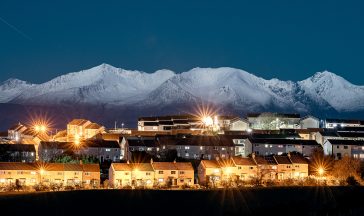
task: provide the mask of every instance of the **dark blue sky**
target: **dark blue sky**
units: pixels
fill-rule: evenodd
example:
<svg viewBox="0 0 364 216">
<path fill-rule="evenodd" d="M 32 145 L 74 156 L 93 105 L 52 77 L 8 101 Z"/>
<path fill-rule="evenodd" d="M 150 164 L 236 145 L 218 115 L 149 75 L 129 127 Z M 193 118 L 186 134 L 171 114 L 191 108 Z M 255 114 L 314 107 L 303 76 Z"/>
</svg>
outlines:
<svg viewBox="0 0 364 216">
<path fill-rule="evenodd" d="M 192 1 L 188 0 L 178 1 L 169 0 L 163 1 L 152 0 L 142 1 L 32 1 L 1 0 L 0 8 L 0 81 L 15 77 L 37 83 L 44 82 L 61 74 L 88 68 L 104 62 L 127 69 L 134 69 L 152 72 L 158 69 L 165 68 L 180 72 L 196 67 L 212 67 L 229 66 L 243 69 L 265 78 L 276 77 L 285 80 L 302 80 L 316 72 L 327 69 L 340 75 L 354 83 L 364 85 L 364 37 L 364 1 L 341 1 L 329 0 L 325 1 L 291 0 L 269 1 Z"/>
</svg>

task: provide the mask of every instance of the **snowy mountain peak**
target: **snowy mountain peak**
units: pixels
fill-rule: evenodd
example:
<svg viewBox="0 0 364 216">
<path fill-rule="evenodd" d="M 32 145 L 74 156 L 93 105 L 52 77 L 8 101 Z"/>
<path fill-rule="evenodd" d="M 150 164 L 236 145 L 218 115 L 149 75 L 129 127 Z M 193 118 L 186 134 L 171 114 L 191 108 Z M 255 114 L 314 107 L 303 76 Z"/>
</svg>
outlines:
<svg viewBox="0 0 364 216">
<path fill-rule="evenodd" d="M 3 87 L 7 86 L 8 87 L 14 87 L 21 86 L 32 85 L 32 84 L 26 81 L 20 80 L 15 78 L 11 78 L 7 80 L 3 82 L 2 82 L 0 86 Z"/>
<path fill-rule="evenodd" d="M 78 103 L 96 105 L 120 106 L 147 109 L 155 107 L 161 108 L 172 105 L 188 105 L 198 101 L 202 101 L 214 104 L 220 107 L 228 106 L 241 111 L 265 111 L 269 110 L 307 112 L 318 110 L 331 110 L 352 112 L 357 111 L 364 111 L 364 86 L 355 86 L 343 78 L 329 71 L 318 72 L 311 77 L 299 82 L 283 81 L 276 78 L 268 80 L 256 76 L 243 70 L 229 67 L 209 68 L 194 68 L 188 71 L 178 74 L 170 70 L 164 69 L 150 73 L 134 70 L 126 70 L 104 63 L 103 64 L 84 70 L 63 75 L 41 84 L 34 85 L 15 79 L 10 79 L 0 84 L 0 103 L 38 104 L 57 105 Z"/>
</svg>

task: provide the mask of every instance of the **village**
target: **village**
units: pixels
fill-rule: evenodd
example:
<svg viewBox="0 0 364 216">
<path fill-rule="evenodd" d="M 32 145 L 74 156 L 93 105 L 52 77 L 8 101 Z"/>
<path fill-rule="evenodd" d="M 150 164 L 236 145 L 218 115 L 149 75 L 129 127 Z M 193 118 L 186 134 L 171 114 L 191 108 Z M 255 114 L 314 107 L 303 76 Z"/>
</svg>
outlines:
<svg viewBox="0 0 364 216">
<path fill-rule="evenodd" d="M 245 117 L 210 114 L 196 115 L 180 115 L 139 117 L 136 129 L 120 127 L 108 128 L 86 119 L 74 119 L 69 122 L 64 130 L 53 130 L 46 121 L 40 120 L 30 125 L 19 123 L 10 126 L 8 130 L 0 133 L 0 191 L 12 191 L 21 190 L 34 191 L 86 189 L 104 188 L 111 189 L 198 189 L 252 187 L 257 186 L 304 186 L 323 185 L 330 186 L 362 184 L 362 162 L 364 158 L 364 121 L 339 119 L 319 119 L 313 116 L 302 116 L 298 114 L 270 113 L 250 113 Z"/>
</svg>

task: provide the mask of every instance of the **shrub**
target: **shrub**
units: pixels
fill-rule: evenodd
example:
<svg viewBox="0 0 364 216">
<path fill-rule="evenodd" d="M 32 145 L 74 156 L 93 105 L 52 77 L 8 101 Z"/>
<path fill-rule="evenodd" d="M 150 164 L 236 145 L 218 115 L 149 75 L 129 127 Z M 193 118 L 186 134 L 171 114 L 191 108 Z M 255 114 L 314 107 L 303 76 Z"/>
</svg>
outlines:
<svg viewBox="0 0 364 216">
<path fill-rule="evenodd" d="M 37 184 L 33 186 L 34 190 L 37 191 L 48 191 L 49 189 L 49 187 L 45 185 L 40 183 L 41 184 Z"/>
<path fill-rule="evenodd" d="M 75 187 L 71 185 L 67 185 L 67 187 L 66 185 L 64 189 L 67 190 L 75 190 Z"/>
<path fill-rule="evenodd" d="M 359 184 L 359 183 L 355 178 L 354 176 L 349 176 L 348 178 L 347 176 L 346 183 L 350 186 L 358 186 Z"/>
</svg>

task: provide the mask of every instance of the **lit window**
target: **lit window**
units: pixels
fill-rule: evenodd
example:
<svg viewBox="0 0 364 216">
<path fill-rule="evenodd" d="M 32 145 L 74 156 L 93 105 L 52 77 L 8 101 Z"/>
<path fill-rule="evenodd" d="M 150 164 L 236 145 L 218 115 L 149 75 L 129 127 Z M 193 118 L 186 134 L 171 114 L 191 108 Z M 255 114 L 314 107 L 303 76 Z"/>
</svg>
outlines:
<svg viewBox="0 0 364 216">
<path fill-rule="evenodd" d="M 203 150 L 203 148 L 204 147 L 200 146 L 200 150 Z"/>
<path fill-rule="evenodd" d="M 108 152 L 111 150 L 107 148 L 107 149 L 104 150 Z"/>
<path fill-rule="evenodd" d="M 34 171 L 29 172 L 33 175 L 35 175 L 37 173 Z M 0 173 L 1 175 L 1 171 Z"/>
<path fill-rule="evenodd" d="M 223 147 L 220 149 L 223 150 L 223 151 L 227 149 Z"/>
<path fill-rule="evenodd" d="M 276 154 L 281 155 L 283 154 L 283 152 L 279 152 Z"/>
<path fill-rule="evenodd" d="M 359 156 L 362 160 L 364 158 L 364 154 L 360 154 Z"/>
<path fill-rule="evenodd" d="M 185 156 L 188 157 L 189 157 L 189 153 L 186 153 Z"/>
<path fill-rule="evenodd" d="M 148 146 L 147 151 L 152 151 L 152 149 L 153 148 L 149 147 Z"/>
<path fill-rule="evenodd" d="M 278 148 L 283 148 L 283 145 L 278 145 Z"/>
<path fill-rule="evenodd" d="M 267 144 L 265 144 L 265 148 L 268 148 L 270 146 Z"/>
<path fill-rule="evenodd" d="M 185 146 L 185 149 L 190 149 L 190 147 L 189 146 Z"/>
<path fill-rule="evenodd" d="M 159 182 L 163 182 L 164 180 L 161 178 L 158 179 Z"/>
<path fill-rule="evenodd" d="M 34 152 L 31 152 L 31 156 L 34 156 Z"/>
</svg>

